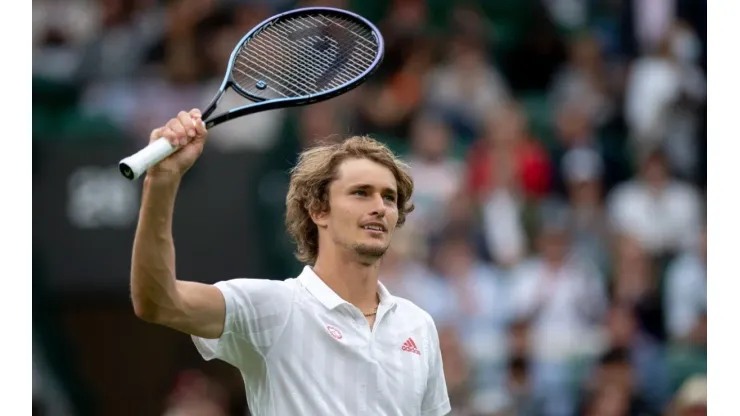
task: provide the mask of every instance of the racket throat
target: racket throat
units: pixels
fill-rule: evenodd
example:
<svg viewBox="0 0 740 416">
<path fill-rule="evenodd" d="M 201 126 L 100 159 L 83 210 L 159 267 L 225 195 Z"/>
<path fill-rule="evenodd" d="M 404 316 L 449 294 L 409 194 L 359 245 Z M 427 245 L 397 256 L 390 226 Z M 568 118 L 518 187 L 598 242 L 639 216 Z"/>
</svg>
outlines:
<svg viewBox="0 0 740 416">
<path fill-rule="evenodd" d="M 216 94 L 206 109 L 202 114 L 202 120 L 208 120 L 209 118 L 214 112 L 218 106 L 225 92 L 228 85 L 223 85 Z M 206 121 L 206 128 L 212 127 L 211 121 Z"/>
</svg>

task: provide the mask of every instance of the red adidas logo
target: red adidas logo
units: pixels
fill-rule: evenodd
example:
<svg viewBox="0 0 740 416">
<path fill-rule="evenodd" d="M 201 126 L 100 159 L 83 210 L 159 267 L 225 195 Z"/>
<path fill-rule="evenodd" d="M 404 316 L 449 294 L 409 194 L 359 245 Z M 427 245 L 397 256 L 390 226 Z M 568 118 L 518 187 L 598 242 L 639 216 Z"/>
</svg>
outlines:
<svg viewBox="0 0 740 416">
<path fill-rule="evenodd" d="M 420 356 L 420 352 L 417 347 L 413 339 L 412 338 L 408 338 L 404 343 L 402 346 L 402 350 L 414 353 Z"/>
</svg>

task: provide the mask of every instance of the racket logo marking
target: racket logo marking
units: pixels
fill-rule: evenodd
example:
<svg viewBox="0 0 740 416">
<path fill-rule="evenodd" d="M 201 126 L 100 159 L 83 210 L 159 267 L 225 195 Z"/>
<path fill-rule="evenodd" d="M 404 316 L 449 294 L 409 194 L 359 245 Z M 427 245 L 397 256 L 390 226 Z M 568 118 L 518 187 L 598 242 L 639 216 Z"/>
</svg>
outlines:
<svg viewBox="0 0 740 416">
<path fill-rule="evenodd" d="M 350 55 L 341 51 L 351 50 L 350 44 L 352 41 L 345 36 L 335 36 L 331 27 L 324 27 L 322 28 L 314 27 L 312 28 L 302 28 L 290 33 L 289 38 L 292 41 L 300 44 L 309 46 L 318 53 L 320 59 L 315 62 L 327 67 L 315 80 L 315 85 L 320 89 L 325 89 L 332 82 L 335 77 L 346 65 L 349 61 Z"/>
</svg>

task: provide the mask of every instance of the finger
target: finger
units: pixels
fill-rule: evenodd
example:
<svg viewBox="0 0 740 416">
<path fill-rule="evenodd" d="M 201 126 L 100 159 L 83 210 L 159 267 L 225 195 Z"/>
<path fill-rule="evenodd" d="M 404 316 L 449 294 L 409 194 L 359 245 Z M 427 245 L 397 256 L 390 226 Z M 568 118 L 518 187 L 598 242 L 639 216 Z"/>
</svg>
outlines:
<svg viewBox="0 0 740 416">
<path fill-rule="evenodd" d="M 190 113 L 182 111 L 178 115 L 178 119 L 187 132 L 188 137 L 193 138 L 196 136 L 195 124 L 192 118 Z"/>
<path fill-rule="evenodd" d="M 194 119 L 196 118 L 202 120 L 202 113 L 199 109 L 195 108 L 189 111 L 189 113 Z"/>
<path fill-rule="evenodd" d="M 207 131 L 205 124 L 202 120 L 202 115 L 198 109 L 194 109 L 190 111 L 190 113 L 192 118 L 194 122 L 197 135 L 203 137 L 206 135 Z"/>
<path fill-rule="evenodd" d="M 160 128 L 155 129 L 151 132 L 149 140 L 151 142 L 153 142 L 157 140 L 162 137 L 162 134 L 163 128 L 160 127 Z"/>
<path fill-rule="evenodd" d="M 170 120 L 167 124 L 167 128 L 171 130 L 176 134 L 176 138 L 178 141 L 179 145 L 183 145 L 187 144 L 187 132 L 185 127 L 179 119 L 175 118 Z"/>
<path fill-rule="evenodd" d="M 166 127 L 162 129 L 161 129 L 157 138 L 164 138 L 168 140 L 172 146 L 179 146 L 179 138 L 176 132 L 171 129 L 167 127 Z"/>
</svg>

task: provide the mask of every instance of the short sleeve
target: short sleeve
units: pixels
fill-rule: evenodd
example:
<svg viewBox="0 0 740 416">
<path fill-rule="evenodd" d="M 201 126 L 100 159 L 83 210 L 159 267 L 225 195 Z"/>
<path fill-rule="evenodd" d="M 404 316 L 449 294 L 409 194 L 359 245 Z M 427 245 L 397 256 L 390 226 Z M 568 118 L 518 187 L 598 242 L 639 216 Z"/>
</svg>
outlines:
<svg viewBox="0 0 740 416">
<path fill-rule="evenodd" d="M 443 367 L 439 337 L 438 332 L 434 323 L 430 317 L 428 317 L 430 342 L 431 348 L 429 374 L 425 391 L 423 396 L 421 416 L 440 416 L 448 414 L 451 410 L 451 407 L 448 394 Z"/>
<path fill-rule="evenodd" d="M 282 333 L 288 321 L 293 304 L 294 290 L 288 282 L 258 279 L 235 279 L 214 284 L 223 294 L 226 307 L 224 330 L 219 339 L 208 339 L 192 336 L 193 341 L 201 356 L 206 360 L 219 359 L 235 366 L 239 367 L 255 354 L 265 357 Z"/>
</svg>

